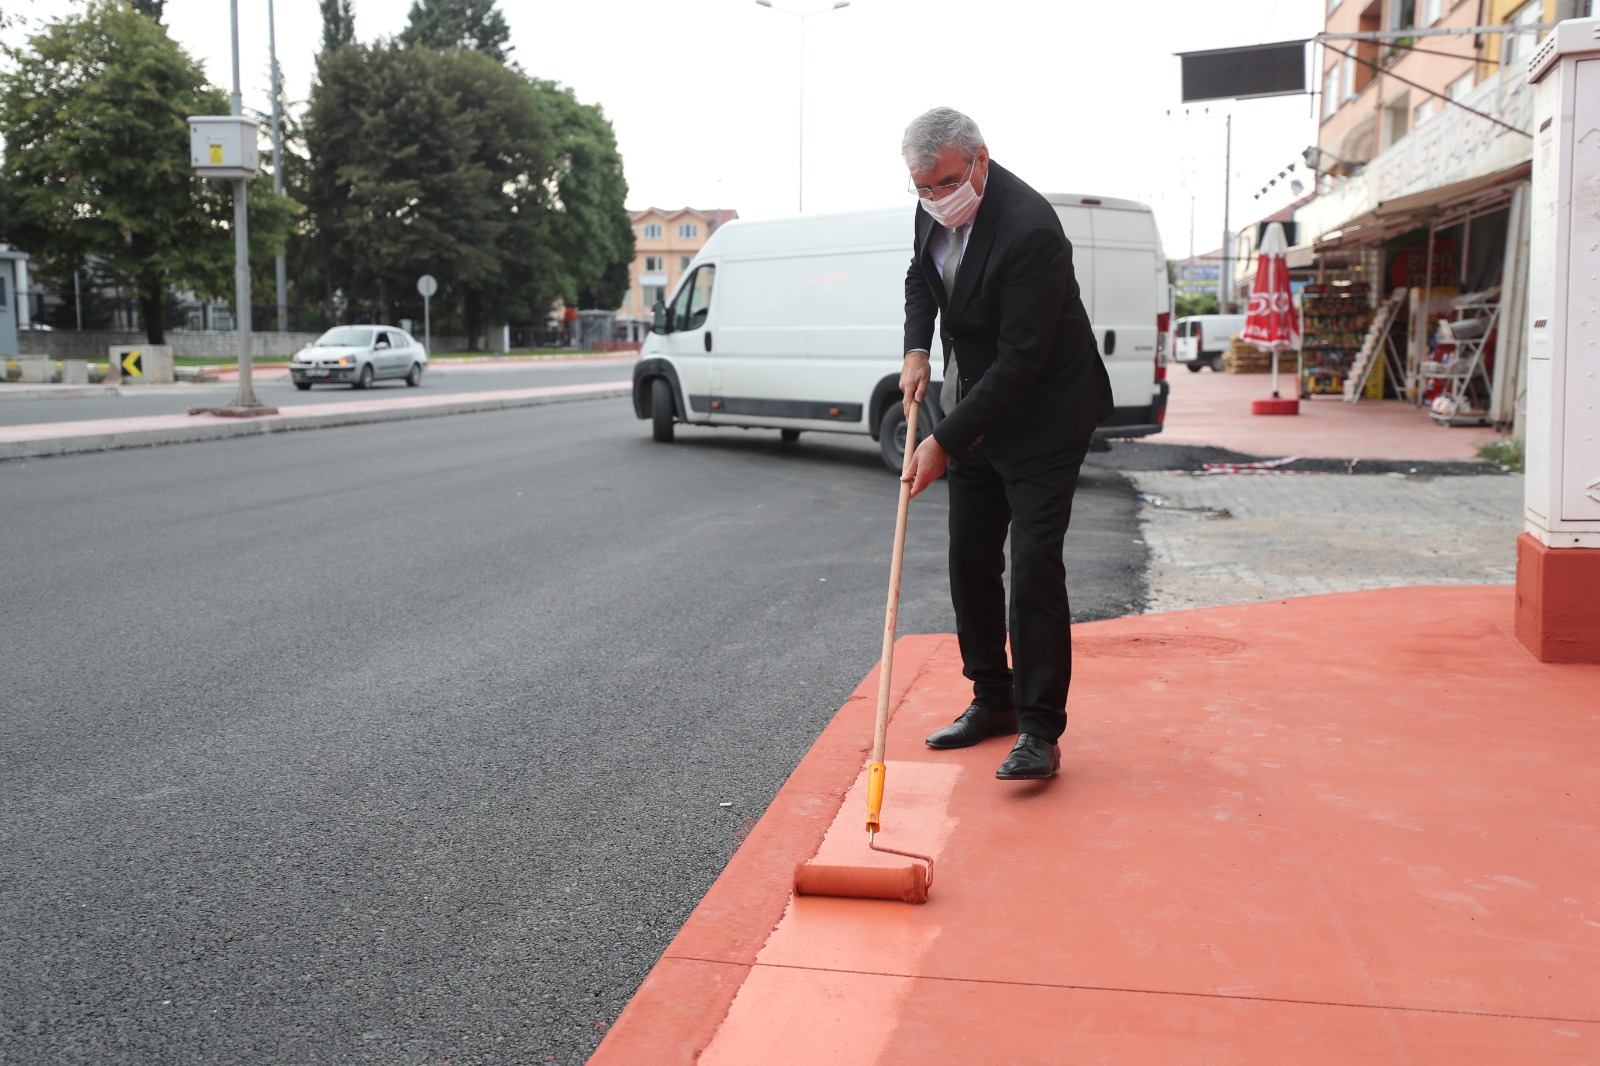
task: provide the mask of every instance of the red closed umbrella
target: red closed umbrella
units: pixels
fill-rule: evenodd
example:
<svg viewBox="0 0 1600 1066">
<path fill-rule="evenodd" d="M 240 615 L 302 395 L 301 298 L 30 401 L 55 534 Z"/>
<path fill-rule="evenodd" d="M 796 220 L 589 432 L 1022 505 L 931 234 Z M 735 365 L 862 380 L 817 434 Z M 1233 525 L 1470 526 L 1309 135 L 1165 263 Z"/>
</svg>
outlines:
<svg viewBox="0 0 1600 1066">
<path fill-rule="evenodd" d="M 1279 398 L 1277 378 L 1279 352 L 1299 350 L 1300 328 L 1297 312 L 1293 305 L 1287 262 L 1287 245 L 1281 223 L 1273 222 L 1268 227 L 1259 250 L 1258 265 L 1252 288 L 1242 340 L 1272 355 L 1273 392 L 1271 401 L 1255 401 L 1253 411 L 1259 414 L 1298 414 L 1298 399 L 1284 400 Z"/>
</svg>

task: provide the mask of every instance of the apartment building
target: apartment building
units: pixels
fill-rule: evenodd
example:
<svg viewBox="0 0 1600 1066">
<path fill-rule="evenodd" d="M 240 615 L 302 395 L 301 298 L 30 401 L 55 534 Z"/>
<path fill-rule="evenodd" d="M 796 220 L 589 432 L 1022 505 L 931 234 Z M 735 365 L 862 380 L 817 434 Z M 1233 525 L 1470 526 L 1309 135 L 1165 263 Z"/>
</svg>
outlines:
<svg viewBox="0 0 1600 1066">
<path fill-rule="evenodd" d="M 1317 195 L 1294 212 L 1300 236 L 1299 258 L 1316 268 L 1316 292 L 1323 302 L 1346 296 L 1341 308 L 1362 304 L 1369 320 L 1389 324 L 1382 348 L 1391 353 L 1385 394 L 1425 403 L 1438 386 L 1424 376 L 1436 349 L 1439 323 L 1472 315 L 1488 323 L 1495 337 L 1484 353 L 1486 383 L 1469 398 L 1475 422 L 1511 423 L 1521 365 L 1527 277 L 1528 190 L 1532 166 L 1532 87 L 1526 84 L 1527 63 L 1551 23 L 1592 14 L 1597 0 L 1328 0 L 1324 35 L 1316 49 L 1319 126 L 1317 145 L 1305 155 L 1317 178 Z M 1343 313 L 1335 319 L 1345 328 L 1359 316 Z M 1329 367 L 1334 376 L 1341 370 L 1336 352 Z"/>
<path fill-rule="evenodd" d="M 737 211 L 723 208 L 703 209 L 688 208 L 672 209 L 649 207 L 629 212 L 635 234 L 636 256 L 630 271 L 630 286 L 624 305 L 617 310 L 619 333 L 630 340 L 642 339 L 652 320 L 652 310 L 657 300 L 664 300 L 683 275 L 694 256 L 719 226 L 738 217 Z"/>
</svg>

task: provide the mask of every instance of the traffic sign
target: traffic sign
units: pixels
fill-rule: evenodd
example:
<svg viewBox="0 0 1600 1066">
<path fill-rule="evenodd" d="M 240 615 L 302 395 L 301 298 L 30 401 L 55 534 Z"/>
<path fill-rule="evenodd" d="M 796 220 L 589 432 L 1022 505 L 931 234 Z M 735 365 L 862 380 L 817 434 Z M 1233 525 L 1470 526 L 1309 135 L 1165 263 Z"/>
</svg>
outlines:
<svg viewBox="0 0 1600 1066">
<path fill-rule="evenodd" d="M 143 376 L 142 361 L 142 352 L 137 350 L 127 352 L 122 356 L 121 363 L 122 373 L 129 376 L 136 377 Z"/>
<path fill-rule="evenodd" d="M 436 294 L 438 286 L 435 278 L 429 274 L 424 274 L 418 279 L 417 286 L 417 291 L 426 299 Z"/>
</svg>

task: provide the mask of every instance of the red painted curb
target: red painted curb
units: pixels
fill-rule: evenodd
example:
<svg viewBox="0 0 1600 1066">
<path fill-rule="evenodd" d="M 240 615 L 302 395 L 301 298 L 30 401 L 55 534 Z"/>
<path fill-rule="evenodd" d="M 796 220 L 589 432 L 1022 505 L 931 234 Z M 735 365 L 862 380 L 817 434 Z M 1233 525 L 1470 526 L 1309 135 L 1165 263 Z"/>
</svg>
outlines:
<svg viewBox="0 0 1600 1066">
<path fill-rule="evenodd" d="M 662 956 L 589 1061 L 590 1066 L 631 1066 L 646 1062 L 693 1062 L 715 1036 L 761 949 L 789 905 L 795 861 L 813 856 L 870 754 L 879 672 L 874 668 L 831 720 Z M 896 643 L 891 709 L 899 707 L 936 650 L 952 636 L 904 636 Z"/>
</svg>

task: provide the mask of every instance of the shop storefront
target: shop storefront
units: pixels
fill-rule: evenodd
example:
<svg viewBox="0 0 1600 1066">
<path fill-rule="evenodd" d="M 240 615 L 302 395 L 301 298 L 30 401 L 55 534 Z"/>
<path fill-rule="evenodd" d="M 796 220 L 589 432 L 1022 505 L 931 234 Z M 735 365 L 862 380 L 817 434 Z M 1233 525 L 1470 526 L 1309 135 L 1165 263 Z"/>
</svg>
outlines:
<svg viewBox="0 0 1600 1066">
<path fill-rule="evenodd" d="M 1302 396 L 1330 395 L 1353 401 L 1386 399 L 1410 402 L 1442 424 L 1509 426 L 1515 418 L 1527 294 L 1527 200 L 1531 170 L 1531 96 L 1518 78 L 1489 79 L 1467 101 L 1479 114 L 1450 109 L 1383 152 L 1366 167 L 1297 212 L 1316 278 L 1302 290 Z"/>
</svg>

